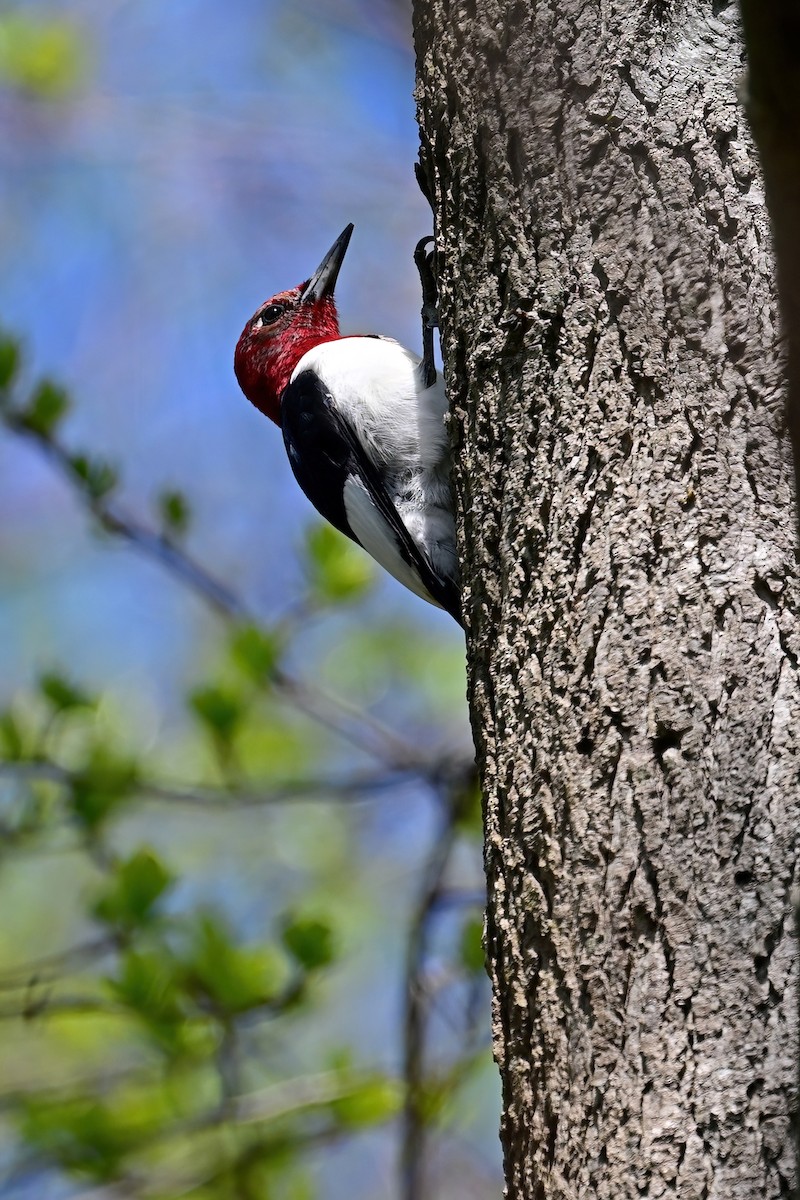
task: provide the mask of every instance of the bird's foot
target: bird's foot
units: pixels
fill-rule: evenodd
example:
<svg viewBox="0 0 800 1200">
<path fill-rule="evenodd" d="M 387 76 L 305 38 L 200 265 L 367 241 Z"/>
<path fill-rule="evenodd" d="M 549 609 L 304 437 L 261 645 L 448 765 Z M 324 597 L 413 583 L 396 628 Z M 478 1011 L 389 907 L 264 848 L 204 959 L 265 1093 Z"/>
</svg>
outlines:
<svg viewBox="0 0 800 1200">
<path fill-rule="evenodd" d="M 425 236 L 418 242 L 414 252 L 414 261 L 420 277 L 422 296 L 422 311 L 423 359 L 422 363 L 424 380 L 428 388 L 436 382 L 437 374 L 434 362 L 433 337 L 433 330 L 438 327 L 438 290 L 435 272 L 435 250 L 427 251 L 427 246 L 435 241 L 432 236 Z"/>
</svg>

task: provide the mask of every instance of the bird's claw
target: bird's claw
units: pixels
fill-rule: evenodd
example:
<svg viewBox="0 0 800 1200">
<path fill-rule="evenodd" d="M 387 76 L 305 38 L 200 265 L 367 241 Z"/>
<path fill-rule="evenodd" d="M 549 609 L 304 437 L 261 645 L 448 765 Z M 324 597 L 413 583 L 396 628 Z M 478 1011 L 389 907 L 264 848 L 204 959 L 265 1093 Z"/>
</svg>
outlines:
<svg viewBox="0 0 800 1200">
<path fill-rule="evenodd" d="M 435 241 L 433 236 L 425 236 L 417 243 L 414 253 L 414 261 L 420 277 L 422 293 L 422 310 L 423 356 L 422 365 L 426 386 L 431 387 L 436 380 L 437 374 L 434 362 L 433 341 L 433 329 L 438 327 L 438 290 L 435 272 L 435 250 L 427 251 L 427 246 Z"/>
</svg>

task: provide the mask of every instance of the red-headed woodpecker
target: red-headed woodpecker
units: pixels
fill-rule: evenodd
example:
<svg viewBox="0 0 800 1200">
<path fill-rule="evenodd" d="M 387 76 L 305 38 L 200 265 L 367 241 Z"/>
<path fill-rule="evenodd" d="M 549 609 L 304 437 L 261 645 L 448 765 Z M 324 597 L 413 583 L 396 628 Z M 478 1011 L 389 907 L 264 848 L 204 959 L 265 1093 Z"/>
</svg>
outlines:
<svg viewBox="0 0 800 1200">
<path fill-rule="evenodd" d="M 446 610 L 460 623 L 461 613 L 454 525 L 450 489 L 449 450 L 444 421 L 447 405 L 443 383 L 428 356 L 424 361 L 392 339 L 377 335 L 341 336 L 333 292 L 354 226 L 345 228 L 310 279 L 289 291 L 279 292 L 261 305 L 242 331 L 235 352 L 234 369 L 245 397 L 281 427 L 291 468 L 303 492 L 323 517 L 367 551 L 386 570 L 416 594 Z"/>
</svg>

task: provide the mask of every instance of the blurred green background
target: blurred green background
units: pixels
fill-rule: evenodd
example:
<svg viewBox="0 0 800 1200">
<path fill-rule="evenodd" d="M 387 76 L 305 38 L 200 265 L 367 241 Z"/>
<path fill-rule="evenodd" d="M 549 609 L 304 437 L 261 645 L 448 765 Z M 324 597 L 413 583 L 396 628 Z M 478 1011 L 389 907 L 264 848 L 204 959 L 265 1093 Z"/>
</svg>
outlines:
<svg viewBox="0 0 800 1200">
<path fill-rule="evenodd" d="M 245 320 L 266 296 L 307 276 L 348 220 L 357 226 L 337 292 L 344 331 L 384 332 L 419 350 L 419 290 L 411 252 L 432 221 L 412 174 L 416 154 L 410 14 L 403 0 L 172 0 L 33 0 L 0 7 L 0 829 L 0 1194 L 5 1200 L 134 1197 L 281 1198 L 486 1197 L 500 1194 L 497 1084 L 488 1048 L 488 997 L 480 947 L 480 819 L 464 694 L 463 637 L 448 617 L 411 596 L 318 522 L 291 477 L 278 431 L 241 397 L 231 371 L 232 350 Z"/>
</svg>

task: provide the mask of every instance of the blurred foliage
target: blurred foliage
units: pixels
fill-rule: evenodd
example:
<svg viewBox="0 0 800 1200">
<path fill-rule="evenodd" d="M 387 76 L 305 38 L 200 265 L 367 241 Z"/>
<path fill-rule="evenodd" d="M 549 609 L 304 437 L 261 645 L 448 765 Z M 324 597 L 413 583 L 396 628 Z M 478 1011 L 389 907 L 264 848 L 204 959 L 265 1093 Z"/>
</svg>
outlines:
<svg viewBox="0 0 800 1200">
<path fill-rule="evenodd" d="M 316 524 L 310 531 L 306 540 L 309 579 L 312 595 L 322 602 L 338 602 L 358 599 L 365 594 L 374 580 L 372 561 L 332 527 L 326 524 Z"/>
<path fill-rule="evenodd" d="M 0 85 L 10 86 L 37 97 L 47 99 L 57 99 L 74 90 L 81 80 L 86 70 L 86 33 L 67 21 L 50 15 L 45 18 L 30 15 L 20 10 L 0 13 Z"/>
<path fill-rule="evenodd" d="M 5 1062 L 0 1107 L 7 1142 L 8 1186 L 38 1198 L 52 1175 L 82 1196 L 108 1184 L 119 1195 L 147 1198 L 311 1197 L 318 1194 L 308 1155 L 376 1126 L 396 1129 L 419 1155 L 424 1151 L 417 1124 L 403 1128 L 404 1098 L 413 1089 L 428 1125 L 435 1127 L 468 1078 L 486 1062 L 486 980 L 482 970 L 479 877 L 479 799 L 468 780 L 470 764 L 402 737 L 289 671 L 296 649 L 325 617 L 339 624 L 350 609 L 357 620 L 335 639 L 339 690 L 368 694 L 380 677 L 420 699 L 427 680 L 433 697 L 461 693 L 461 655 L 405 630 L 362 629 L 357 606 L 369 596 L 374 570 L 357 549 L 326 526 L 313 526 L 304 548 L 308 594 L 278 628 L 247 617 L 236 595 L 177 547 L 188 530 L 190 501 L 170 488 L 157 497 L 152 530 L 116 507 L 116 469 L 61 440 L 70 398 L 51 381 L 23 387 L 17 343 L 0 337 L 0 414 L 8 431 L 33 443 L 71 484 L 100 525 L 173 575 L 192 598 L 206 601 L 222 620 L 214 657 L 198 645 L 196 677 L 185 698 L 185 722 L 155 749 L 136 741 L 135 724 L 66 669 L 42 669 L 35 690 L 17 696 L 0 716 L 0 889 L 12 918 L 0 934 L 0 1046 Z M 394 988 L 432 1024 L 440 1007 L 448 1018 L 422 1078 L 403 1077 L 399 1042 L 388 1055 L 337 1040 L 334 997 L 351 1008 L 361 980 L 352 973 L 357 944 L 381 917 L 382 864 L 358 843 L 363 814 L 352 822 L 353 801 L 377 805 L 412 777 L 445 819 L 428 852 L 441 863 L 436 889 L 411 894 L 409 911 L 431 947 L 441 912 L 458 914 L 436 939 L 435 973 L 425 953 L 406 967 L 397 914 L 393 913 Z M 202 882 L 214 856 L 242 855 L 247 921 Z M 199 813 L 223 817 L 208 857 L 195 850 Z M 254 809 L 260 822 L 228 845 L 238 814 Z M 454 849 L 471 858 L 474 873 L 465 889 L 463 864 L 447 882 Z M 257 872 L 247 853 L 256 828 Z"/>
<path fill-rule="evenodd" d="M 278 664 L 281 648 L 279 640 L 276 636 L 253 624 L 245 624 L 235 629 L 230 642 L 231 657 L 247 677 L 256 685 L 265 685 Z"/>
<path fill-rule="evenodd" d="M 174 490 L 166 490 L 158 497 L 158 506 L 165 535 L 180 539 L 188 532 L 191 516 L 191 511 L 187 499 L 181 492 Z"/>
</svg>

